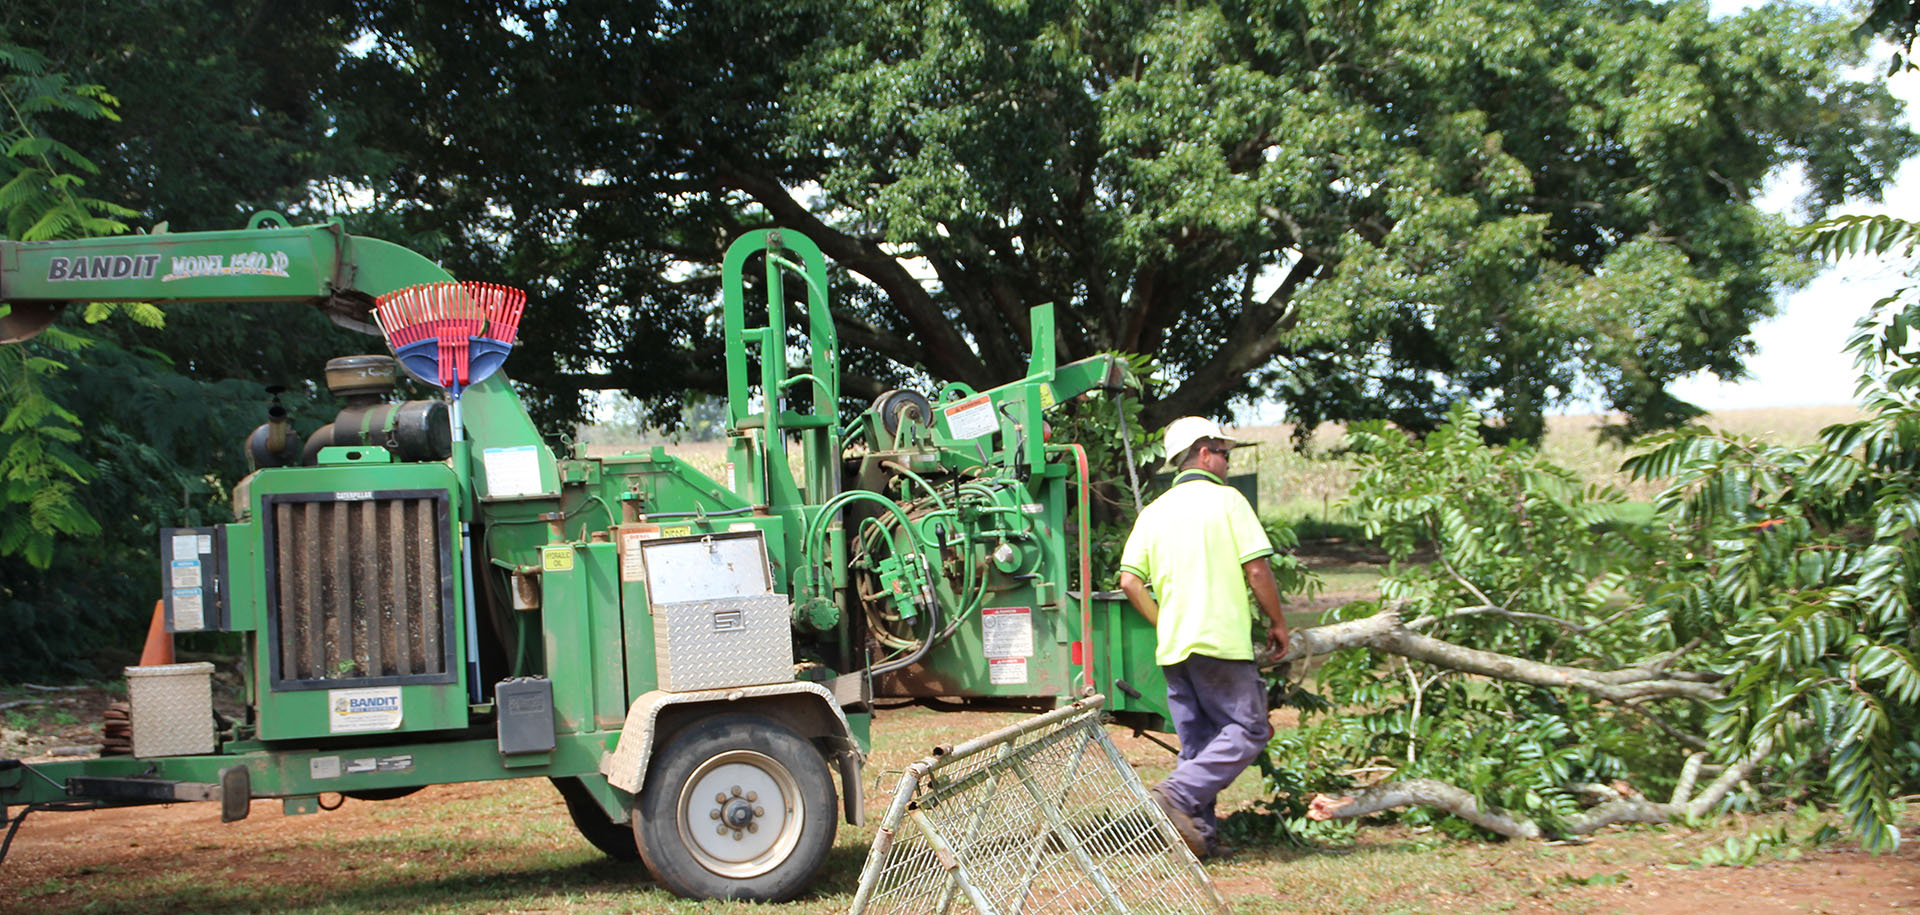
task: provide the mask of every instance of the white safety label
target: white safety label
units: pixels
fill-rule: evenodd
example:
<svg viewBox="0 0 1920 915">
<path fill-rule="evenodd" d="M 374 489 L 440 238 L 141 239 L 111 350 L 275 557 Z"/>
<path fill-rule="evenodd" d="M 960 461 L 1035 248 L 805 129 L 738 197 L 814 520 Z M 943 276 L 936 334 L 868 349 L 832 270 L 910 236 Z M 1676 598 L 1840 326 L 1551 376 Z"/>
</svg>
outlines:
<svg viewBox="0 0 1920 915">
<path fill-rule="evenodd" d="M 981 611 L 983 648 L 983 654 L 989 658 L 1028 657 L 1033 656 L 1033 630 L 1031 609 L 1027 607 L 1001 607 L 997 608 L 985 608 Z"/>
<path fill-rule="evenodd" d="M 1026 658 L 989 658 L 988 663 L 989 683 L 994 685 L 1013 684 L 1024 684 L 1028 682 L 1028 663 Z"/>
<path fill-rule="evenodd" d="M 172 593 L 173 620 L 175 631 L 197 631 L 205 629 L 204 598 L 202 588 L 193 588 L 175 589 Z"/>
<path fill-rule="evenodd" d="M 193 559 L 176 559 L 171 564 L 171 587 L 176 589 L 187 588 L 196 588 L 202 586 L 202 565 L 200 561 Z"/>
<path fill-rule="evenodd" d="M 351 758 L 346 761 L 345 770 L 346 774 L 362 774 L 374 772 L 396 772 L 410 770 L 413 766 L 413 757 L 409 755 L 398 755 L 400 756 Z"/>
<path fill-rule="evenodd" d="M 999 426 L 989 395 L 980 395 L 943 408 L 949 431 L 955 439 L 968 439 L 980 437 L 998 431 Z"/>
<path fill-rule="evenodd" d="M 488 497 L 506 497 L 539 493 L 541 490 L 538 455 L 534 445 L 484 449 L 483 456 Z"/>
<path fill-rule="evenodd" d="M 199 538 L 192 534 L 176 534 L 171 537 L 172 547 L 172 556 L 177 559 L 191 558 L 198 552 L 211 552 L 206 549 L 197 549 L 197 543 Z"/>
<path fill-rule="evenodd" d="M 309 773 L 311 778 L 316 780 L 338 778 L 342 774 L 341 757 L 337 756 L 312 757 L 309 762 Z"/>
<path fill-rule="evenodd" d="M 396 730 L 402 724 L 403 710 L 400 687 L 372 687 L 368 688 L 332 690 L 328 692 L 330 733 L 351 733 Z"/>
</svg>

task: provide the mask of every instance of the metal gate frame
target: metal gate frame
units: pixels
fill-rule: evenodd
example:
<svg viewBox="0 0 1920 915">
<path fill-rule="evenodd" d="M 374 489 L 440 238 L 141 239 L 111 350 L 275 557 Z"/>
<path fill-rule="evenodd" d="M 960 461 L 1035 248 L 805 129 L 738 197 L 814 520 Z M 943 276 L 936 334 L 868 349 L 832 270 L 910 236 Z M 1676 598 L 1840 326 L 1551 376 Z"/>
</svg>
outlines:
<svg viewBox="0 0 1920 915">
<path fill-rule="evenodd" d="M 1096 695 L 935 753 L 909 766 L 875 837 L 850 912 L 854 915 L 883 912 L 950 914 L 963 897 L 977 915 L 1038 915 L 1047 911 L 1082 912 L 1101 906 L 1114 913 L 1229 912 L 1225 900 L 1105 732 L 1101 712 L 1106 697 Z"/>
</svg>

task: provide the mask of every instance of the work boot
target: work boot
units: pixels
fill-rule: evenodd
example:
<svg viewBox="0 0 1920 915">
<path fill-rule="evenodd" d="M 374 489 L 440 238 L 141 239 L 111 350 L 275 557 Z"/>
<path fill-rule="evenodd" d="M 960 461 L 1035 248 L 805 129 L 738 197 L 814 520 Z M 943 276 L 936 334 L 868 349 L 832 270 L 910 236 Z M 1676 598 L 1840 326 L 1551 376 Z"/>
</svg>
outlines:
<svg viewBox="0 0 1920 915">
<path fill-rule="evenodd" d="M 1208 842 L 1200 833 L 1191 816 L 1172 802 L 1163 792 L 1160 786 L 1156 785 L 1149 790 L 1150 795 L 1192 853 L 1198 859 L 1205 859 L 1208 855 Z"/>
</svg>

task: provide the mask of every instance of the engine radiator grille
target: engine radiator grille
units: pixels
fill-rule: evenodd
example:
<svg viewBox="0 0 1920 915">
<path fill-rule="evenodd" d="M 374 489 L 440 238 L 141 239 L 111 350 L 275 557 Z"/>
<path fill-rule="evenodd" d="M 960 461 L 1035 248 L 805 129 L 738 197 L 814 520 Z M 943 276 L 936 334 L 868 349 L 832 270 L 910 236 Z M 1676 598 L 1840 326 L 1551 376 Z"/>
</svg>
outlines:
<svg viewBox="0 0 1920 915">
<path fill-rule="evenodd" d="M 274 689 L 312 689 L 400 683 L 446 683 L 455 680 L 449 509 L 445 490 L 350 492 L 263 495 L 268 557 L 269 635 L 274 645 Z"/>
</svg>

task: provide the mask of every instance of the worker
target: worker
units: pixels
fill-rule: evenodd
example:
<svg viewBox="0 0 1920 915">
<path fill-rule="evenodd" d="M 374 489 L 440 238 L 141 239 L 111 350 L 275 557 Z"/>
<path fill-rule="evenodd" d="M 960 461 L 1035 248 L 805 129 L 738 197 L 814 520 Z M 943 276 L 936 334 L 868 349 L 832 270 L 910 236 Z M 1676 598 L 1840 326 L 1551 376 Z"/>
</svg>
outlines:
<svg viewBox="0 0 1920 915">
<path fill-rule="evenodd" d="M 1174 771 L 1151 792 L 1197 858 L 1217 852 L 1216 798 L 1262 751 L 1272 735 L 1264 683 L 1254 660 L 1254 621 L 1248 591 L 1264 615 L 1265 642 L 1275 658 L 1284 653 L 1290 640 L 1269 558 L 1274 549 L 1248 500 L 1224 481 L 1230 453 L 1238 443 L 1211 419 L 1188 416 L 1168 424 L 1164 439 L 1168 457 L 1178 467 L 1171 488 L 1141 511 L 1123 549 L 1119 585 L 1134 608 L 1156 627 L 1156 661 L 1165 673 L 1169 706 L 1181 748 Z"/>
</svg>

